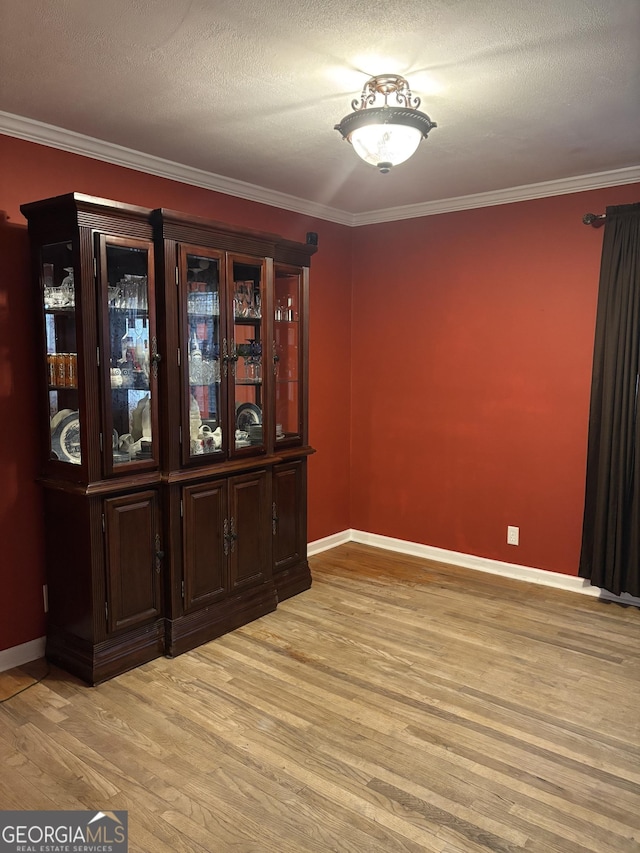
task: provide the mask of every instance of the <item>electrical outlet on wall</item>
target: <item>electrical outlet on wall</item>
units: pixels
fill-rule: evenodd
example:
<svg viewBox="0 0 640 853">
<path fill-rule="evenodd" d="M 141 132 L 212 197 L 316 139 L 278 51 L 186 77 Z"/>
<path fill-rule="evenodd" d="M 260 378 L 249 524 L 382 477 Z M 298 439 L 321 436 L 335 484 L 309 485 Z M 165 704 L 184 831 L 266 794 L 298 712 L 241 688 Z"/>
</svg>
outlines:
<svg viewBox="0 0 640 853">
<path fill-rule="evenodd" d="M 514 545 L 519 545 L 519 527 L 513 526 L 507 526 L 507 544 Z"/>
</svg>

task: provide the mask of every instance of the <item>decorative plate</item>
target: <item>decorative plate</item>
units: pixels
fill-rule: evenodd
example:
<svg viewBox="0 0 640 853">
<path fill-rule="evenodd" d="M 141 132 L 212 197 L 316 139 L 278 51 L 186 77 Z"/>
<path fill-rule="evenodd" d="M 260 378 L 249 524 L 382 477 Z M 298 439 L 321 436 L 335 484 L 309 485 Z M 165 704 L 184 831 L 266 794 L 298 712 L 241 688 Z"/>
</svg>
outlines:
<svg viewBox="0 0 640 853">
<path fill-rule="evenodd" d="M 57 423 L 52 433 L 51 440 L 51 444 L 52 450 L 59 460 L 75 464 L 81 464 L 80 426 L 79 419 L 79 413 L 76 411 L 70 413 Z"/>
<path fill-rule="evenodd" d="M 243 403 L 238 406 L 236 410 L 236 429 L 248 432 L 251 425 L 262 424 L 262 410 L 256 405 L 252 403 Z"/>
<path fill-rule="evenodd" d="M 50 427 L 52 434 L 62 420 L 63 420 L 72 414 L 78 414 L 70 409 L 62 409 L 54 415 L 50 420 Z"/>
</svg>

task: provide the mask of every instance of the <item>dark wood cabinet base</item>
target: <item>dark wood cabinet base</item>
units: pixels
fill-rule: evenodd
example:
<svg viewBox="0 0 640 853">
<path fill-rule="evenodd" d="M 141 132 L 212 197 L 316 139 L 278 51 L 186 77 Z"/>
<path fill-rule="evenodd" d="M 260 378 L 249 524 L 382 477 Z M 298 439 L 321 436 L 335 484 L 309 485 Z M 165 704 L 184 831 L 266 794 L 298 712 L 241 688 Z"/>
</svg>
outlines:
<svg viewBox="0 0 640 853">
<path fill-rule="evenodd" d="M 96 685 L 161 656 L 164 654 L 165 636 L 164 619 L 158 619 L 152 624 L 126 633 L 96 644 L 83 640 L 72 634 L 50 627 L 47 637 L 45 654 L 47 659 L 91 685 Z"/>
<path fill-rule="evenodd" d="M 219 603 L 195 611 L 172 620 L 166 619 L 166 656 L 175 657 L 200 645 L 223 635 L 276 609 L 277 601 L 276 591 L 272 580 L 248 591 L 231 598 L 226 598 Z"/>
<path fill-rule="evenodd" d="M 274 573 L 274 582 L 276 586 L 277 596 L 278 601 L 280 602 L 292 597 L 310 588 L 312 584 L 312 578 L 308 562 L 305 561 L 291 568 L 278 572 Z"/>
</svg>

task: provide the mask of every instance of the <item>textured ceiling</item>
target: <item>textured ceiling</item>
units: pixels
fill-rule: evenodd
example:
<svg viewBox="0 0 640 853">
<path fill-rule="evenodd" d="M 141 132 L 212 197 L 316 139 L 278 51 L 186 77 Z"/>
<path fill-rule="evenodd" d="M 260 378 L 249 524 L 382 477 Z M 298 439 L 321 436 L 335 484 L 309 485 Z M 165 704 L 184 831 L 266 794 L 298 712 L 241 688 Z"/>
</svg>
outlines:
<svg viewBox="0 0 640 853">
<path fill-rule="evenodd" d="M 0 0 L 0 110 L 198 169 L 354 214 L 635 167 L 640 161 L 640 0 L 366 0 L 271 0 L 270 4 L 245 0 Z M 423 109 L 439 124 L 413 158 L 384 176 L 362 162 L 334 129 L 369 76 L 396 72 L 406 76 Z"/>
</svg>

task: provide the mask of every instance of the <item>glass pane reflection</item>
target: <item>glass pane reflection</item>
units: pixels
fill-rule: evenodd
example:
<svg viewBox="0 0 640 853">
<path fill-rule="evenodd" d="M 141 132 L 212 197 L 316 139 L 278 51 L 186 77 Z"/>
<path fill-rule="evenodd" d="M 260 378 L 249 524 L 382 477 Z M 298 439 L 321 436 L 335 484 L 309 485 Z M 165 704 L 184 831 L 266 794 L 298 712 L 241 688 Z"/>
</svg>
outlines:
<svg viewBox="0 0 640 853">
<path fill-rule="evenodd" d="M 72 464 L 81 464 L 82 460 L 78 390 L 78 364 L 76 330 L 76 313 L 77 307 L 75 275 L 71 242 L 62 242 L 43 246 L 41 250 L 41 281 L 46 338 L 47 380 L 51 437 L 50 458 Z"/>
<path fill-rule="evenodd" d="M 234 278 L 232 364 L 233 389 L 236 421 L 235 450 L 252 447 L 264 447 L 263 424 L 263 354 L 264 350 L 262 318 L 262 265 L 233 262 L 233 274 Z"/>
<path fill-rule="evenodd" d="M 148 249 L 108 244 L 106 248 L 107 274 L 108 338 L 107 343 L 110 372 L 110 392 L 109 399 L 112 429 L 111 450 L 113 465 L 120 466 L 153 458 L 150 369 L 151 361 L 151 348 L 149 314 Z"/>
<path fill-rule="evenodd" d="M 221 450 L 223 441 L 223 429 L 220 416 L 221 403 L 220 332 L 221 314 L 220 310 L 219 267 L 218 260 L 189 253 L 186 257 L 187 265 L 187 335 L 189 398 L 189 423 L 190 455 L 193 457 Z"/>
<path fill-rule="evenodd" d="M 276 441 L 299 437 L 301 433 L 301 393 L 300 389 L 301 369 L 300 317 L 301 277 L 299 273 L 276 267 L 275 275 L 274 306 L 275 407 L 276 429 Z"/>
</svg>

